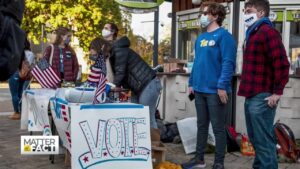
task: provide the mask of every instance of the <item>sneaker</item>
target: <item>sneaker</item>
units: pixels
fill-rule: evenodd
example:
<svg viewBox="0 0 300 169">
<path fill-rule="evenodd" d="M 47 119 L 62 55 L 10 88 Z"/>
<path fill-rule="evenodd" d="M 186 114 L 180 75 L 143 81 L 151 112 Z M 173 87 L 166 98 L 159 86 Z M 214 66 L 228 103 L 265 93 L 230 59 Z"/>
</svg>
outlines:
<svg viewBox="0 0 300 169">
<path fill-rule="evenodd" d="M 212 169 L 224 169 L 224 165 L 219 163 L 215 163 L 217 164 L 214 164 Z"/>
<path fill-rule="evenodd" d="M 181 165 L 183 169 L 192 169 L 201 168 L 205 168 L 206 166 L 206 164 L 204 160 L 200 160 L 196 158 L 192 158 L 191 160 L 186 163 L 185 163 Z"/>
<path fill-rule="evenodd" d="M 13 115 L 9 116 L 9 119 L 14 120 L 20 120 L 21 118 L 21 117 L 20 113 L 16 113 L 16 111 Z"/>
</svg>

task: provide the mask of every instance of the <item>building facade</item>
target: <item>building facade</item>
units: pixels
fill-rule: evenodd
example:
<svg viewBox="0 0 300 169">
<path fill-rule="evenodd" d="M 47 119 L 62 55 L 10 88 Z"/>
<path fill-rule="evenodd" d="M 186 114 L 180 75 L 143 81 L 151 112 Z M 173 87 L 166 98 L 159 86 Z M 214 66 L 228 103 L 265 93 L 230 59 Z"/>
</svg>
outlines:
<svg viewBox="0 0 300 169">
<path fill-rule="evenodd" d="M 194 43 L 196 39 L 201 33 L 199 22 L 199 5 L 195 5 L 191 2 L 198 0 L 172 0 L 173 11 L 172 14 L 172 57 L 184 60 L 188 62 L 193 62 L 194 56 Z M 222 3 L 227 7 L 228 13 L 223 26 L 234 35 L 238 43 L 237 68 L 233 83 L 232 104 L 232 108 L 228 117 L 229 124 L 234 124 L 238 132 L 246 133 L 246 129 L 243 104 L 245 99 L 236 95 L 239 84 L 239 77 L 242 67 L 242 47 L 245 36 L 245 27 L 243 21 L 243 13 L 244 1 L 238 1 L 214 0 Z M 283 42 L 285 46 L 291 65 L 295 62 L 298 55 L 300 56 L 300 0 L 270 0 L 271 9 L 270 18 L 277 30 L 281 33 Z M 189 74 L 180 74 L 172 73 L 162 75 L 164 84 L 163 98 L 159 107 L 165 119 L 172 122 L 188 117 L 196 115 L 194 105 L 194 103 L 189 101 L 187 97 L 187 89 Z M 276 120 L 279 120 L 289 125 L 295 133 L 296 138 L 300 138 L 300 76 L 294 74 L 292 66 L 290 72 L 290 78 L 283 95 L 278 106 Z M 167 106 L 169 105 L 177 105 L 175 106 Z"/>
</svg>

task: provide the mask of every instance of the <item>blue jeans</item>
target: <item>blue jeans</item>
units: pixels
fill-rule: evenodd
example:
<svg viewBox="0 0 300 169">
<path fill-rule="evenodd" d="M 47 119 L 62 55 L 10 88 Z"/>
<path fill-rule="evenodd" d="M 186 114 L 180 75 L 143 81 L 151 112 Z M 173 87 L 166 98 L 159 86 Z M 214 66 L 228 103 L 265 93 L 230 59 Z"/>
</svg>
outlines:
<svg viewBox="0 0 300 169">
<path fill-rule="evenodd" d="M 226 147 L 226 131 L 225 133 L 226 118 L 229 108 L 229 103 L 225 104 L 222 104 L 218 95 L 216 94 L 210 94 L 195 92 L 195 103 L 197 114 L 197 137 L 196 154 L 196 158 L 201 159 L 199 160 L 204 160 L 204 155 L 205 147 L 207 143 L 209 123 L 211 121 L 214 134 L 215 135 L 216 143 L 215 159 L 214 163 L 224 164 L 225 151 Z"/>
<path fill-rule="evenodd" d="M 153 128 L 158 128 L 157 123 L 155 118 L 156 108 L 157 101 L 160 94 L 162 88 L 160 80 L 161 79 L 155 78 L 153 80 L 149 82 L 149 83 L 143 90 L 139 96 L 135 96 L 133 95 L 131 100 L 132 102 L 141 104 L 147 106 L 149 106 L 150 120 L 150 127 Z"/>
<path fill-rule="evenodd" d="M 269 93 L 261 93 L 249 98 L 246 98 L 244 108 L 245 106 L 245 113 L 247 129 L 248 135 L 250 140 L 253 145 L 256 154 L 253 165 L 253 169 L 276 169 L 278 168 L 276 148 L 276 139 L 273 124 L 276 112 L 276 107 L 272 108 L 268 106 L 268 101 L 264 100 L 264 99 L 272 95 Z"/>
<path fill-rule="evenodd" d="M 19 73 L 17 70 L 10 78 L 8 82 L 9 82 L 9 88 L 11 93 L 13 106 L 14 110 L 14 112 L 19 113 L 21 113 L 21 101 L 23 90 L 25 90 L 29 84 L 29 81 L 20 81 L 19 78 Z"/>
</svg>

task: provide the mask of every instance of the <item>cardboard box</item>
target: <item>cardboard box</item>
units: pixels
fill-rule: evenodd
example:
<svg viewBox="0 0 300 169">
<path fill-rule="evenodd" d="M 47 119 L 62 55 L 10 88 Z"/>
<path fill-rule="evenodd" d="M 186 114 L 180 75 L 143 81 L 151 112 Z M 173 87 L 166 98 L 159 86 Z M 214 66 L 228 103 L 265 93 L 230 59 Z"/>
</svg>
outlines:
<svg viewBox="0 0 300 169">
<path fill-rule="evenodd" d="M 184 64 L 185 63 L 165 63 L 163 64 L 164 70 L 164 72 L 168 73 L 173 72 L 177 70 L 183 70 Z"/>
<path fill-rule="evenodd" d="M 164 162 L 165 161 L 166 151 L 167 150 L 165 146 L 160 140 L 160 133 L 159 129 L 151 129 L 151 143 L 152 155 L 152 159 L 153 167 L 155 167 L 162 162 Z"/>
<path fill-rule="evenodd" d="M 152 151 L 152 159 L 153 167 L 155 167 L 162 162 L 166 161 L 165 160 L 166 153 L 166 149 L 165 145 L 160 142 L 152 142 L 152 147 L 151 145 Z"/>
</svg>

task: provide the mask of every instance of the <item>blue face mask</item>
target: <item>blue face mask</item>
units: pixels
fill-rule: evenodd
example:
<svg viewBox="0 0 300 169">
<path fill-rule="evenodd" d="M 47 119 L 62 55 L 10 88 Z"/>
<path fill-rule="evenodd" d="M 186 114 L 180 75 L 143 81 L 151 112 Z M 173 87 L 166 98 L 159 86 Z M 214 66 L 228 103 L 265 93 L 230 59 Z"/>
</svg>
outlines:
<svg viewBox="0 0 300 169">
<path fill-rule="evenodd" d="M 202 28 L 206 28 L 211 22 L 208 17 L 208 15 L 201 15 L 200 19 L 200 23 Z"/>
<path fill-rule="evenodd" d="M 70 38 L 66 38 L 64 42 L 66 44 L 64 45 L 69 45 L 69 44 L 71 40 Z"/>
</svg>

